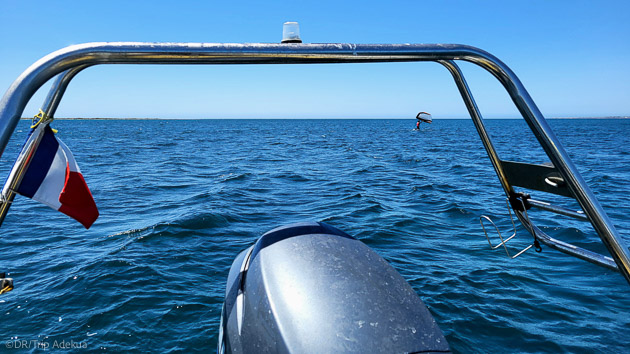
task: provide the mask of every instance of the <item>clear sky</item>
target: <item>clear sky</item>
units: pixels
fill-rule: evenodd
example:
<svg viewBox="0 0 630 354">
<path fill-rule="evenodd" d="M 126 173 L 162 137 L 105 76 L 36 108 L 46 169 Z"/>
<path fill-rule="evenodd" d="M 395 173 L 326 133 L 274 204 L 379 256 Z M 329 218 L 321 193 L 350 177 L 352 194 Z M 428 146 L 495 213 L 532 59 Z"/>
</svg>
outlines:
<svg viewBox="0 0 630 354">
<path fill-rule="evenodd" d="M 284 21 L 299 21 L 304 43 L 458 43 L 476 46 L 497 56 L 516 72 L 545 116 L 552 117 L 630 115 L 630 1 L 556 1 L 552 0 L 516 1 L 396 1 L 228 1 L 82 1 L 0 0 L 0 90 L 2 94 L 22 71 L 42 56 L 68 45 L 96 41 L 199 42 L 280 42 Z M 402 63 L 392 64 L 257 66 L 144 66 L 122 65 L 93 67 L 80 74 L 70 86 L 57 112 L 58 117 L 262 118 L 413 118 L 418 111 L 430 111 L 435 119 L 469 117 L 452 80 L 446 69 L 435 63 Z M 493 77 L 470 64 L 461 64 L 484 116 L 489 118 L 514 117 L 518 114 L 507 96 Z M 29 104 L 24 116 L 36 114 L 45 95 L 46 85 Z"/>
</svg>

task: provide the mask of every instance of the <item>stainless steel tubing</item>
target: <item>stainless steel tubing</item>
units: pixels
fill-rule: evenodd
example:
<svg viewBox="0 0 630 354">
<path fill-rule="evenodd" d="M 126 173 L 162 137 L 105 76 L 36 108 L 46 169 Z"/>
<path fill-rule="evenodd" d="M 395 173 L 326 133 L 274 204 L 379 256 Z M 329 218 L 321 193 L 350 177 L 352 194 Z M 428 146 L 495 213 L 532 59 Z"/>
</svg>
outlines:
<svg viewBox="0 0 630 354">
<path fill-rule="evenodd" d="M 92 43 L 70 46 L 47 55 L 28 68 L 10 87 L 0 102 L 0 153 L 3 152 L 25 106 L 34 92 L 49 79 L 62 72 L 71 68 L 86 65 L 109 64 L 271 64 L 328 63 L 385 62 L 455 60 L 478 60 L 499 63 L 498 67 L 505 66 L 490 54 L 477 48 L 463 45 L 420 44 L 239 44 L 193 43 L 154 43 L 114 42 L 112 43 Z"/>
<path fill-rule="evenodd" d="M 79 66 L 68 70 L 58 75 L 52 85 L 41 109 L 45 113 L 44 117 L 46 121 L 52 120 L 65 91 L 70 82 L 79 72 L 88 66 Z M 11 181 L 6 181 L 10 183 L 9 189 L 7 193 L 0 201 L 0 226 L 1 226 L 11 206 L 16 194 L 15 190 L 20 183 L 30 163 L 30 160 L 24 160 L 22 165 L 17 171 L 21 171 L 15 175 Z M 36 149 L 41 139 L 37 139 L 34 143 L 31 149 Z"/>
<path fill-rule="evenodd" d="M 584 221 L 589 221 L 588 217 L 582 212 L 578 212 L 560 207 L 552 205 L 549 203 L 544 202 L 531 199 L 528 199 L 528 203 L 533 207 L 544 210 L 567 216 Z"/>
<path fill-rule="evenodd" d="M 504 86 L 525 120 L 552 162 L 560 173 L 585 213 L 604 244 L 611 254 L 620 272 L 630 285 L 630 253 L 628 249 L 623 243 L 612 223 L 594 195 L 581 176 L 568 155 L 518 78 L 505 64 L 493 62 L 485 58 L 476 57 L 463 59 L 477 64 L 493 74 Z"/>
<path fill-rule="evenodd" d="M 477 105 L 465 79 L 458 65 L 452 61 L 439 61 L 439 63 L 446 67 L 452 75 L 460 93 L 464 101 L 477 130 L 478 134 L 493 165 L 502 186 L 508 198 L 513 189 L 509 183 L 501 165 L 501 161 L 494 147 L 484 124 L 483 119 Z"/>
<path fill-rule="evenodd" d="M 513 190 L 509 184 L 502 169 L 500 160 L 486 130 L 480 113 L 463 75 L 457 64 L 451 61 L 438 61 L 447 68 L 452 75 L 471 116 L 490 159 L 492 162 L 499 179 L 507 195 Z M 546 245 L 559 251 L 607 268 L 619 271 L 619 269 L 611 258 L 583 249 L 550 237 L 528 221 L 519 213 L 519 218 L 522 224 L 539 238 Z M 538 208 L 583 220 L 589 221 L 588 216 L 560 208 L 554 207 L 542 202 L 531 200 L 527 200 L 531 205 Z M 548 149 L 545 149 L 549 155 Z"/>
<path fill-rule="evenodd" d="M 74 67 L 58 75 L 54 82 L 49 91 L 42 107 L 42 111 L 45 112 L 47 118 L 52 119 L 55 114 L 59 104 L 71 80 L 81 71 L 90 66 L 88 65 L 84 65 L 82 66 Z"/>
<path fill-rule="evenodd" d="M 619 271 L 619 270 L 615 262 L 612 258 L 604 256 L 600 254 L 553 238 L 549 236 L 533 224 L 528 223 L 532 231 L 536 236 L 538 240 L 547 246 L 556 250 L 575 257 L 589 262 L 612 270 Z M 514 212 L 524 225 L 527 223 L 526 219 L 520 211 L 516 211 Z"/>
<path fill-rule="evenodd" d="M 71 46 L 49 54 L 32 65 L 14 81 L 0 101 L 0 156 L 4 150 L 28 101 L 38 88 L 57 74 L 72 68 L 86 65 L 109 64 L 280 64 L 385 62 L 465 60 L 476 64 L 487 70 L 501 82 L 555 166 L 561 174 L 611 254 L 624 277 L 630 284 L 630 255 L 627 248 L 622 245 L 617 232 L 593 194 L 587 186 L 516 75 L 503 63 L 491 54 L 472 46 L 444 44 L 261 44 L 158 43 L 115 42 L 111 43 L 90 43 Z"/>
</svg>

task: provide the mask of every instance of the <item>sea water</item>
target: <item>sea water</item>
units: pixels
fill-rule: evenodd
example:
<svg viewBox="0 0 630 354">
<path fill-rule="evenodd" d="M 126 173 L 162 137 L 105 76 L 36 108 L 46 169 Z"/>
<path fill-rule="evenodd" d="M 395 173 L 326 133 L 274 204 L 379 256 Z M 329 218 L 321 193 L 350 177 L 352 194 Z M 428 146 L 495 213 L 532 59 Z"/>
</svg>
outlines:
<svg viewBox="0 0 630 354">
<path fill-rule="evenodd" d="M 15 279 L 15 290 L 0 297 L 0 347 L 24 349 L 73 349 L 164 352 L 215 351 L 226 278 L 233 258 L 268 230 L 283 224 L 306 220 L 323 221 L 349 233 L 377 251 L 401 273 L 428 306 L 455 352 L 627 352 L 630 341 L 630 287 L 621 275 L 544 247 L 540 254 L 531 250 L 511 261 L 502 249 L 491 252 L 478 220 L 482 213 L 491 217 L 505 236 L 512 228 L 498 179 L 470 120 L 436 120 L 415 132 L 413 120 L 62 120 L 52 123 L 76 158 L 100 210 L 100 217 L 89 230 L 62 214 L 18 195 L 0 231 L 0 269 Z M 630 240 L 630 120 L 553 120 L 549 122 L 627 244 Z M 526 124 L 519 120 L 488 120 L 487 125 L 502 160 L 541 163 L 548 161 L 532 139 Z M 554 237 L 601 252 L 607 252 L 587 223 L 543 212 L 531 213 L 537 225 Z M 21 121 L 0 163 L 0 173 L 6 175 L 28 130 L 28 122 Z M 510 242 L 512 252 L 531 243 L 531 237 L 519 226 L 517 238 Z M 537 198 L 571 205 L 567 198 L 534 194 Z"/>
</svg>

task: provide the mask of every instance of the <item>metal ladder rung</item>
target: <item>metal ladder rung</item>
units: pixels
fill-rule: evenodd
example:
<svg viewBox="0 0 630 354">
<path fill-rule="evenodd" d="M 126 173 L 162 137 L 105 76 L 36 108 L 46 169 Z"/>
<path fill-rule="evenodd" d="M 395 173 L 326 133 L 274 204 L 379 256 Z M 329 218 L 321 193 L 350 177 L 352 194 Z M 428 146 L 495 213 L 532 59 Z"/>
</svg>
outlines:
<svg viewBox="0 0 630 354">
<path fill-rule="evenodd" d="M 555 206 L 549 203 L 541 201 L 534 200 L 528 198 L 527 203 L 533 207 L 558 214 L 571 217 L 580 220 L 585 221 L 589 221 L 589 219 L 583 211 L 575 211 L 571 210 L 561 207 Z"/>
</svg>

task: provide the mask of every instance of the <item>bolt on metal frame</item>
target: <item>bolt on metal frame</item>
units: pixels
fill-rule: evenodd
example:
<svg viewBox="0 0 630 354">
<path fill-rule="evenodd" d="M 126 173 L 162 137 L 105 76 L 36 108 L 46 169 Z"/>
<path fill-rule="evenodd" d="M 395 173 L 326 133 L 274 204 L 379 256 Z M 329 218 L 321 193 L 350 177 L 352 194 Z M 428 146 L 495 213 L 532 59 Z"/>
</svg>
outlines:
<svg viewBox="0 0 630 354">
<path fill-rule="evenodd" d="M 607 215 L 581 176 L 521 82 L 508 66 L 489 53 L 471 46 L 451 44 L 292 44 L 259 43 L 247 44 L 196 43 L 159 43 L 114 42 L 110 43 L 89 43 L 70 46 L 47 55 L 35 63 L 20 75 L 9 88 L 0 102 L 0 156 L 4 150 L 30 98 L 47 81 L 58 75 L 42 109 L 51 120 L 69 83 L 75 75 L 89 66 L 103 64 L 300 64 L 333 63 L 402 62 L 431 61 L 440 63 L 447 68 L 453 77 L 508 199 L 516 196 L 509 176 L 510 166 L 526 170 L 536 165 L 518 165 L 500 160 L 485 128 L 482 117 L 461 71 L 454 61 L 465 61 L 478 65 L 493 75 L 503 86 L 532 131 L 553 165 L 550 169 L 566 187 L 562 195 L 569 195 L 575 198 L 584 212 L 575 212 L 533 201 L 528 205 L 564 215 L 588 219 L 611 255 L 612 259 L 549 237 L 529 221 L 520 210 L 514 210 L 524 227 L 544 244 L 563 252 L 602 266 L 619 271 L 630 284 L 630 254 Z M 0 201 L 0 224 L 8 210 L 14 194 L 13 190 Z"/>
</svg>

